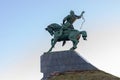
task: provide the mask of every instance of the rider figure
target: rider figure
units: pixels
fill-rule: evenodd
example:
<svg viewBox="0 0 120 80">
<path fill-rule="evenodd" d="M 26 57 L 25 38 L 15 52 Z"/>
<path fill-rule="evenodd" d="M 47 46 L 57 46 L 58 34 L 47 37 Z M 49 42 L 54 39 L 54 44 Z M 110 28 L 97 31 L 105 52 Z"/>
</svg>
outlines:
<svg viewBox="0 0 120 80">
<path fill-rule="evenodd" d="M 85 12 L 83 10 L 80 16 L 76 15 L 75 15 L 74 11 L 71 10 L 69 15 L 66 16 L 63 20 L 62 29 L 60 30 L 60 34 L 61 36 L 64 30 L 68 30 L 71 29 L 69 30 L 74 29 L 73 24 L 76 19 L 80 19 L 83 15 Z"/>
</svg>

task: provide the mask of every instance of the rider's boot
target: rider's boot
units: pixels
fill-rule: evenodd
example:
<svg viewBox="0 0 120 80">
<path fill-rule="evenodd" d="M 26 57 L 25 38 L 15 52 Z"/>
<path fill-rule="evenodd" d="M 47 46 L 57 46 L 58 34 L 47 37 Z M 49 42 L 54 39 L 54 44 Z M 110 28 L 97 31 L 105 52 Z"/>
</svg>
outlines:
<svg viewBox="0 0 120 80">
<path fill-rule="evenodd" d="M 61 36 L 63 32 L 63 29 L 60 29 L 59 36 Z"/>
</svg>

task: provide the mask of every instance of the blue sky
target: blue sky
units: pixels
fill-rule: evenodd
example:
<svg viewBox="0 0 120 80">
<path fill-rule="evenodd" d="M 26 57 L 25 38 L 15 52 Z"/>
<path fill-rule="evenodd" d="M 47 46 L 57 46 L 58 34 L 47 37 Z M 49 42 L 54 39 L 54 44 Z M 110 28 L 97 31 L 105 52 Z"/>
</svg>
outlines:
<svg viewBox="0 0 120 80">
<path fill-rule="evenodd" d="M 54 0 L 1 0 L 0 3 L 0 57 L 0 80 L 32 80 L 34 79 L 39 80 L 42 76 L 43 75 L 39 72 L 40 70 L 40 56 L 50 48 L 50 40 L 53 36 L 50 36 L 48 32 L 46 32 L 44 28 L 46 28 L 48 24 L 55 23 L 61 24 L 63 19 L 66 15 L 68 15 L 70 10 L 74 10 L 76 14 L 80 14 L 84 9 L 85 13 L 84 16 L 86 20 L 86 21 L 83 26 L 82 30 L 86 30 L 88 33 L 88 41 L 84 41 L 81 39 L 77 49 L 75 50 L 79 53 L 90 62 L 97 67 L 102 70 L 120 77 L 120 63 L 119 65 L 120 57 L 120 44 L 120 36 L 119 38 L 120 31 L 120 27 L 119 29 L 120 23 L 119 24 L 120 18 L 120 4 L 119 6 L 120 1 L 118 0 L 91 0 L 93 1 L 87 0 L 79 0 L 75 1 L 71 0 L 58 0 L 60 1 Z M 63 47 L 61 47 L 61 43 L 57 43 L 55 49 L 54 47 L 53 51 L 66 50 L 72 46 L 70 42 L 66 42 L 68 43 Z M 79 30 L 82 20 L 78 20 L 74 23 L 75 28 Z"/>
</svg>

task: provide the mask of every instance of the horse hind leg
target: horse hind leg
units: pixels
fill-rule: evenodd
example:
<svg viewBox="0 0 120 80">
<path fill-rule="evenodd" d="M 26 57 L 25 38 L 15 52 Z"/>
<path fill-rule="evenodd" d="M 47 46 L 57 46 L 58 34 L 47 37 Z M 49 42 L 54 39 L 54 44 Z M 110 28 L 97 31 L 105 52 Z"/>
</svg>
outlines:
<svg viewBox="0 0 120 80">
<path fill-rule="evenodd" d="M 80 34 L 75 38 L 77 38 L 78 42 L 81 36 L 81 34 Z"/>
<path fill-rule="evenodd" d="M 73 50 L 77 48 L 77 44 L 80 42 L 76 39 L 78 38 L 72 37 L 68 38 L 72 41 L 73 45 L 73 47 L 69 49 L 72 50 Z"/>
</svg>

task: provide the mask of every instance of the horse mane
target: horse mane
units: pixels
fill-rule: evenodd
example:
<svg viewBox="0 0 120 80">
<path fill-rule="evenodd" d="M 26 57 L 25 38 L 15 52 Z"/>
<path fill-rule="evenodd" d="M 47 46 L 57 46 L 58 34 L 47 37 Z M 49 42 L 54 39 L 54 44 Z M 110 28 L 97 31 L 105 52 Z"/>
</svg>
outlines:
<svg viewBox="0 0 120 80">
<path fill-rule="evenodd" d="M 54 30 L 58 30 L 62 28 L 62 26 L 60 26 L 60 25 L 56 23 L 53 23 L 49 25 L 46 27 L 53 29 Z"/>
</svg>

